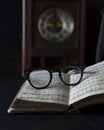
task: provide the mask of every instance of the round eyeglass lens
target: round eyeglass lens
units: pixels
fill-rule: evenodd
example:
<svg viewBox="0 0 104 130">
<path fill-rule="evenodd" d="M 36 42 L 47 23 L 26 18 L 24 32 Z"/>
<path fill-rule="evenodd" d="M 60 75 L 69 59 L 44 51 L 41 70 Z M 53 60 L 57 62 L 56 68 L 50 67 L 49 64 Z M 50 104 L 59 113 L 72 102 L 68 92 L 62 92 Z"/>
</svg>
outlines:
<svg viewBox="0 0 104 130">
<path fill-rule="evenodd" d="M 65 68 L 64 68 L 61 73 L 61 76 L 64 82 L 68 84 L 72 84 L 72 85 L 76 84 L 80 81 L 81 77 L 81 69 L 78 67 L 70 66 Z"/>
<path fill-rule="evenodd" d="M 34 87 L 39 88 L 45 87 L 49 84 L 50 80 L 50 73 L 46 70 L 35 70 L 31 72 L 29 76 L 29 79 L 31 83 Z"/>
</svg>

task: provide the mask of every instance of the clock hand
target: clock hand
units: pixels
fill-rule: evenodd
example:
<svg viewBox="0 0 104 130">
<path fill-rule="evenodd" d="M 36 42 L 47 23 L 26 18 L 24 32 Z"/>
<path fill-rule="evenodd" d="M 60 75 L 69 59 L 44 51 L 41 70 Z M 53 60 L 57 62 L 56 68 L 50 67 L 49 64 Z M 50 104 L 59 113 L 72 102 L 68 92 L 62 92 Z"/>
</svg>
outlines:
<svg viewBox="0 0 104 130">
<path fill-rule="evenodd" d="M 55 32 L 59 32 L 59 29 L 57 21 L 58 23 L 58 17 L 57 12 L 58 11 L 54 10 L 53 15 L 53 25 Z"/>
</svg>

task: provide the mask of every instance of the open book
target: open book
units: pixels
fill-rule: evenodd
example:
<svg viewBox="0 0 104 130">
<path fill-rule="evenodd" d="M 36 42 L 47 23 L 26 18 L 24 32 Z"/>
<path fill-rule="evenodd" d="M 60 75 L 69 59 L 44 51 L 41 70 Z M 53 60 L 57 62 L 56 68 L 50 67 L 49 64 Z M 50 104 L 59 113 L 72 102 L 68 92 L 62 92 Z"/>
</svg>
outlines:
<svg viewBox="0 0 104 130">
<path fill-rule="evenodd" d="M 23 112 L 21 113 L 28 112 L 60 112 L 66 110 L 73 111 L 82 107 L 83 107 L 94 104 L 104 103 L 104 61 L 101 62 L 85 68 L 83 78 L 81 82 L 77 85 L 73 87 L 74 86 L 68 86 L 64 85 L 62 81 L 60 79 L 57 72 L 53 73 L 53 78 L 50 84 L 47 88 L 38 90 L 32 87 L 31 86 L 27 80 L 23 83 L 21 87 L 10 106 L 8 110 L 8 113 L 18 113 Z M 72 82 L 78 78 L 78 76 L 77 74 L 70 78 L 70 81 L 72 81 Z"/>
</svg>

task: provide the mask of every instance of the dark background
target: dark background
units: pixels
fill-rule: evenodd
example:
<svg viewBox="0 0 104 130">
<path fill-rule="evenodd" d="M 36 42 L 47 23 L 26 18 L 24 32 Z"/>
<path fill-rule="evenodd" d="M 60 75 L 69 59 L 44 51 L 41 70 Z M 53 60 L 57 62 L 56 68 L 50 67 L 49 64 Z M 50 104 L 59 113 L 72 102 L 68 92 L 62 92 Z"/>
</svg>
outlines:
<svg viewBox="0 0 104 130">
<path fill-rule="evenodd" d="M 101 130 L 104 129 L 104 125 L 103 121 L 104 119 L 103 115 L 96 115 L 99 111 L 95 109 L 97 108 L 92 109 L 92 113 L 95 112 L 95 114 L 85 115 L 87 114 L 81 115 L 50 115 L 10 115 L 7 113 L 7 109 L 17 92 L 23 81 L 21 77 L 21 58 L 22 36 L 22 0 L 4 0 L 0 2 L 0 126 L 0 130 L 18 130 L 16 129 L 21 130 L 26 129 L 24 130 L 35 129 L 43 129 L 47 130 L 51 128 L 52 129 L 61 130 L 65 129 L 67 130 L 71 128 L 72 129 L 86 130 L 99 129 Z M 86 37 L 86 64 L 87 66 L 95 63 L 95 59 L 96 47 L 97 45 L 100 26 L 101 20 L 101 9 L 104 8 L 104 0 L 87 0 L 87 11 L 86 18 L 87 16 L 86 25 L 86 30 L 87 28 Z"/>
<path fill-rule="evenodd" d="M 3 75 L 10 75 L 20 74 L 21 70 L 21 56 L 22 38 L 22 1 L 20 0 L 13 0 L 5 1 L 5 0 L 1 2 L 0 7 L 0 74 Z M 87 17 L 86 23 L 86 27 L 87 31 L 86 36 L 86 64 L 87 66 L 95 63 L 95 58 L 96 46 L 98 41 L 98 37 L 101 19 L 101 10 L 104 6 L 104 1 L 102 0 L 87 0 L 87 10 L 86 19 Z"/>
<path fill-rule="evenodd" d="M 22 38 L 22 1 L 20 0 L 12 0 L 6 1 L 5 0 L 0 3 L 0 74 L 5 76 L 6 75 L 11 75 L 20 74 L 21 70 L 21 56 Z M 87 30 L 86 37 L 86 64 L 87 66 L 95 63 L 95 59 L 96 47 L 97 44 L 99 31 L 101 19 L 101 10 L 104 6 L 104 1 L 100 0 L 87 0 L 87 14 L 86 26 Z"/>
</svg>

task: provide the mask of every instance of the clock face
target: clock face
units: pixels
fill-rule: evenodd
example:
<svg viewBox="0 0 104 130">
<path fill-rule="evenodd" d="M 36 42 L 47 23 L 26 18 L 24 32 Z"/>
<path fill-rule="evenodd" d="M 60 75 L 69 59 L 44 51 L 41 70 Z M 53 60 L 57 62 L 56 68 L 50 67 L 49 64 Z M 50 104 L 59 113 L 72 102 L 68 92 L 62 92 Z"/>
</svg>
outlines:
<svg viewBox="0 0 104 130">
<path fill-rule="evenodd" d="M 72 15 L 70 14 L 72 13 L 68 13 L 64 10 L 60 8 L 49 8 L 44 11 L 43 12 L 40 16 L 38 22 L 38 30 L 41 36 L 45 39 L 51 42 L 52 43 L 59 43 L 63 41 L 69 37 L 70 37 L 74 30 L 74 20 Z"/>
</svg>

